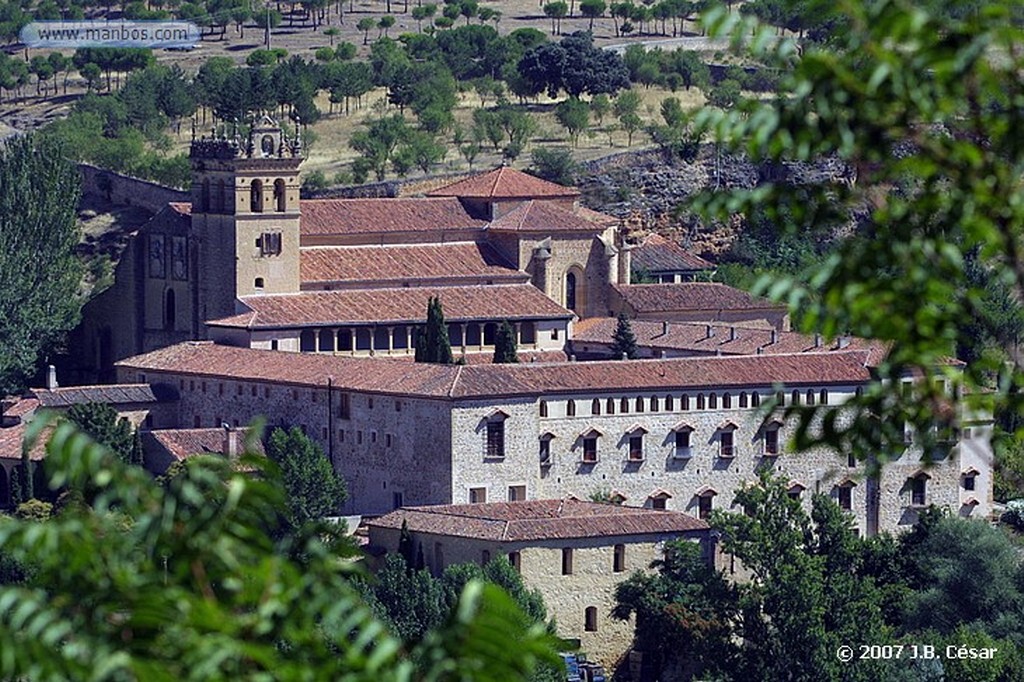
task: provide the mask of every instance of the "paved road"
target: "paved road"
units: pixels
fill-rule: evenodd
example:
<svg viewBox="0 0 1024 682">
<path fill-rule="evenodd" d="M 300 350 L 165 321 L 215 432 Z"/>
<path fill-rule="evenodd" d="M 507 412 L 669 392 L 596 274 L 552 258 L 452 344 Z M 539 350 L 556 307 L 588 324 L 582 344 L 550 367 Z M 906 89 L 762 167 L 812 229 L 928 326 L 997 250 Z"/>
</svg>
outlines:
<svg viewBox="0 0 1024 682">
<path fill-rule="evenodd" d="M 643 45 L 648 48 L 682 48 L 695 51 L 712 51 L 728 49 L 729 45 L 729 40 L 716 40 L 705 37 L 675 37 L 614 44 L 604 46 L 603 49 L 610 50 L 622 54 L 631 45 Z"/>
</svg>

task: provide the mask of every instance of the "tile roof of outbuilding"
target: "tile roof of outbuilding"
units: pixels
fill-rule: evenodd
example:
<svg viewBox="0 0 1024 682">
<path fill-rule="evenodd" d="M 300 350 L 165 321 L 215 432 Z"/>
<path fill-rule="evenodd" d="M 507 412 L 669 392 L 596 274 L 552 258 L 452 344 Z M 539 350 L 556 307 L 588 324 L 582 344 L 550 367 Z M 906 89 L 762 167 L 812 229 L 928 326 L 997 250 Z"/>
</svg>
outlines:
<svg viewBox="0 0 1024 682">
<path fill-rule="evenodd" d="M 544 180 L 512 168 L 503 166 L 439 188 L 426 193 L 432 197 L 455 197 L 498 199 L 579 197 L 579 190 L 573 187 L 567 187 Z"/>
<path fill-rule="evenodd" d="M 239 299 L 250 311 L 206 323 L 218 327 L 273 328 L 318 327 L 344 325 L 375 325 L 424 323 L 430 297 L 436 296 L 440 299 L 447 321 L 486 321 L 571 318 L 573 313 L 558 305 L 530 284 L 498 284 L 491 286 L 483 285 L 357 289 L 249 296 Z"/>
<path fill-rule="evenodd" d="M 763 299 L 755 297 L 745 291 L 719 283 L 696 282 L 692 283 L 617 285 L 612 285 L 630 307 L 639 312 L 708 311 L 763 310 L 785 310 L 785 306 Z"/>
<path fill-rule="evenodd" d="M 574 211 L 549 201 L 528 200 L 490 222 L 486 228 L 490 231 L 515 232 L 547 232 L 551 231 L 597 233 L 616 223 L 616 218 L 589 210 L 585 213 L 578 209 Z"/>
<path fill-rule="evenodd" d="M 102 385 L 59 387 L 54 389 L 45 389 L 41 388 L 31 389 L 31 393 L 39 402 L 41 407 L 67 407 L 78 404 L 89 403 L 104 403 L 114 405 L 119 405 L 137 403 L 152 403 L 161 401 L 148 384 L 117 384 L 113 385 Z"/>
<path fill-rule="evenodd" d="M 632 250 L 632 265 L 634 269 L 641 269 L 651 273 L 711 270 L 715 267 L 711 263 L 688 251 L 676 242 L 654 232 L 646 238 L 641 245 Z"/>
<path fill-rule="evenodd" d="M 370 283 L 400 285 L 404 282 L 442 279 L 453 284 L 485 283 L 489 281 L 506 281 L 525 282 L 530 276 L 513 267 L 495 248 L 486 243 L 466 242 L 455 242 L 444 244 L 419 244 L 397 245 L 306 247 L 300 251 L 300 276 L 303 283 Z"/>
<path fill-rule="evenodd" d="M 345 235 L 361 235 L 381 233 L 434 232 L 449 230 L 482 229 L 486 222 L 470 215 L 456 197 L 450 197 L 422 198 L 368 198 L 346 199 L 314 199 L 302 200 L 300 204 L 301 216 L 300 227 L 302 236 Z"/>
<path fill-rule="evenodd" d="M 186 342 L 120 361 L 118 367 L 177 374 L 324 387 L 329 376 L 337 388 L 351 391 L 445 399 L 462 399 L 567 394 L 648 391 L 698 390 L 711 387 L 770 387 L 774 384 L 818 386 L 862 384 L 873 378 L 866 363 L 871 354 L 865 351 L 839 351 L 832 353 L 678 358 L 657 360 L 465 365 L 437 365 L 382 358 L 373 359 L 253 349 L 219 345 L 208 342 Z"/>
<path fill-rule="evenodd" d="M 401 528 L 404 521 L 410 531 L 499 542 L 525 542 L 603 537 L 618 538 L 629 536 L 703 531 L 709 528 L 706 523 L 685 513 L 654 510 L 566 499 L 476 504 L 405 507 L 366 523 L 370 527 Z"/>
<path fill-rule="evenodd" d="M 24 438 L 27 426 L 24 422 L 8 427 L 0 428 L 0 459 L 13 460 L 20 460 Z M 45 458 L 45 443 L 48 439 L 48 431 L 40 435 L 39 439 L 29 451 L 30 460 L 39 461 Z"/>
<path fill-rule="evenodd" d="M 172 456 L 179 460 L 183 460 L 190 456 L 201 454 L 210 454 L 227 455 L 226 448 L 226 434 L 224 428 L 195 428 L 191 429 L 165 429 L 148 431 L 150 435 Z M 258 439 L 254 439 L 253 446 L 255 450 L 254 454 L 265 455 L 262 442 Z M 248 430 L 243 429 L 238 431 L 239 449 L 244 446 Z"/>
</svg>

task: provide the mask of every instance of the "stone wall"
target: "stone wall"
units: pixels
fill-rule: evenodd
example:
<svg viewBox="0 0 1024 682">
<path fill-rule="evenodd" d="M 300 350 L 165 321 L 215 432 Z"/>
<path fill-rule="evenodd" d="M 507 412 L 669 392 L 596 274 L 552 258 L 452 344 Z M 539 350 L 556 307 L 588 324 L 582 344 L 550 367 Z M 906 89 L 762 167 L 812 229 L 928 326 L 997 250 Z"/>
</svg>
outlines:
<svg viewBox="0 0 1024 682">
<path fill-rule="evenodd" d="M 101 168 L 85 163 L 80 163 L 79 168 L 82 178 L 82 193 L 99 197 L 113 204 L 137 206 L 155 213 L 171 202 L 190 202 L 189 193 Z"/>
<path fill-rule="evenodd" d="M 453 172 L 422 177 L 400 179 L 340 187 L 332 187 L 321 190 L 303 192 L 302 198 L 320 199 L 329 198 L 388 198 L 405 197 L 419 195 L 464 179 L 482 172 L 487 169 L 479 169 L 472 171 Z"/>
</svg>

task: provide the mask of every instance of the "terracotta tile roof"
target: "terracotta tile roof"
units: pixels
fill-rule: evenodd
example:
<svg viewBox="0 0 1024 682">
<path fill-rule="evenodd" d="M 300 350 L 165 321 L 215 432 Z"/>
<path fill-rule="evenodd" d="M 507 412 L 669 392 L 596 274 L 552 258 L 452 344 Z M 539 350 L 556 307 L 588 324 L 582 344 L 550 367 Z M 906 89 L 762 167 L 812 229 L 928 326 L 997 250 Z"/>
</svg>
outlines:
<svg viewBox="0 0 1024 682">
<path fill-rule="evenodd" d="M 161 401 L 148 384 L 116 384 L 112 385 L 103 385 L 60 387 L 55 389 L 31 389 L 32 395 L 39 400 L 41 407 L 68 407 L 73 405 L 94 402 L 114 405 L 136 403 L 152 403 Z"/>
<path fill-rule="evenodd" d="M 40 401 L 33 397 L 19 399 L 3 411 L 3 417 L 19 419 L 35 411 L 40 405 Z"/>
<path fill-rule="evenodd" d="M 170 455 L 179 460 L 183 460 L 190 456 L 207 453 L 212 454 L 227 455 L 226 449 L 226 434 L 224 428 L 199 428 L 197 429 L 167 429 L 150 431 L 149 435 L 165 449 Z M 244 446 L 247 430 L 242 429 L 237 432 L 239 449 Z M 262 442 L 257 439 L 254 444 L 256 450 L 255 454 L 265 454 Z"/>
<path fill-rule="evenodd" d="M 370 359 L 253 349 L 218 345 L 208 342 L 186 342 L 117 362 L 118 368 L 154 372 L 314 386 L 325 386 L 327 377 L 334 377 L 334 385 L 340 389 L 362 392 L 447 399 L 491 398 L 495 396 L 533 396 L 549 394 L 616 393 L 635 391 L 697 390 L 710 387 L 769 387 L 774 384 L 814 386 L 864 384 L 872 379 L 870 369 L 864 365 L 870 354 L 864 351 L 841 351 L 832 353 L 678 358 L 660 360 L 583 362 L 450 366 L 424 364 L 392 359 Z"/>
<path fill-rule="evenodd" d="M 190 216 L 192 207 L 190 202 L 169 202 L 168 207 L 176 213 L 182 216 Z"/>
<path fill-rule="evenodd" d="M 548 540 L 624 536 L 704 531 L 709 528 L 705 522 L 684 513 L 654 510 L 566 499 L 457 505 L 445 505 L 401 508 L 367 523 L 369 527 L 400 528 L 405 521 L 410 531 L 501 542 L 519 543 Z"/>
<path fill-rule="evenodd" d="M 562 186 L 536 177 L 509 167 L 500 167 L 428 192 L 427 196 L 438 197 L 459 197 L 497 199 L 578 197 L 580 192 L 575 188 Z"/>
<path fill-rule="evenodd" d="M 27 426 L 25 423 L 19 423 L 9 427 L 0 428 L 0 460 L 21 460 L 22 446 Z M 45 444 L 49 436 L 49 431 L 45 431 L 28 454 L 32 461 L 39 461 L 45 459 Z"/>
<path fill-rule="evenodd" d="M 301 201 L 301 236 L 416 232 L 482 228 L 486 222 L 472 217 L 457 199 L 452 197 L 412 198 L 313 199 Z"/>
<path fill-rule="evenodd" d="M 404 282 L 444 279 L 447 283 L 468 284 L 501 281 L 526 282 L 530 276 L 517 270 L 491 246 L 485 243 L 459 242 L 444 244 L 415 244 L 391 246 L 347 246 L 302 248 L 300 255 L 300 276 L 303 283 L 367 283 L 400 285 Z"/>
<path fill-rule="evenodd" d="M 612 285 L 628 305 L 638 312 L 707 311 L 738 310 L 786 310 L 785 306 L 752 296 L 746 292 L 723 284 L 721 283 L 692 283 L 621 285 Z"/>
<path fill-rule="evenodd" d="M 633 320 L 629 323 L 640 347 L 689 352 L 696 354 L 750 355 L 759 352 L 766 354 L 830 352 L 841 350 L 865 350 L 877 353 L 871 364 L 877 363 L 885 353 L 885 344 L 858 338 L 848 338 L 842 343 L 837 339 L 830 342 L 794 332 L 781 332 L 766 328 L 741 324 L 686 322 L 665 322 Z M 616 318 L 588 318 L 574 323 L 572 344 L 598 343 L 610 345 L 617 323 Z M 709 328 L 713 335 L 708 335 Z"/>
<path fill-rule="evenodd" d="M 572 317 L 573 313 L 559 306 L 530 284 L 490 285 L 439 287 L 421 287 L 312 291 L 295 294 L 264 295 L 243 297 L 239 300 L 252 311 L 207 323 L 214 326 L 257 328 L 291 328 L 303 326 L 322 326 L 364 324 L 425 323 L 428 301 L 432 295 L 440 298 L 447 321 L 490 321 L 532 319 L 563 319 Z"/>
<path fill-rule="evenodd" d="M 676 242 L 668 239 L 657 233 L 653 233 L 646 238 L 641 245 L 632 250 L 632 268 L 641 269 L 651 273 L 713 270 L 714 266 L 707 261 L 688 251 Z"/>
<path fill-rule="evenodd" d="M 512 232 L 559 231 L 599 233 L 612 224 L 605 220 L 596 220 L 551 202 L 530 200 L 525 202 L 490 222 L 486 228 L 490 231 Z M 597 212 L 589 211 L 588 215 Z"/>
</svg>

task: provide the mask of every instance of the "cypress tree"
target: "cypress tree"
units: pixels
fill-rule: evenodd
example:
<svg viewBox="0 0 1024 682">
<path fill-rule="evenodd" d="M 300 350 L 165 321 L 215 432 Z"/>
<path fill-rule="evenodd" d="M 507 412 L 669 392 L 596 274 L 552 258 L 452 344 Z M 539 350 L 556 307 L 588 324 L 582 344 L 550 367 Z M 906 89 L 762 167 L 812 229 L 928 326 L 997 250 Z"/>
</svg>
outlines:
<svg viewBox="0 0 1024 682">
<path fill-rule="evenodd" d="M 624 312 L 620 312 L 617 322 L 617 326 L 613 336 L 613 343 L 611 349 L 613 359 L 621 359 L 624 354 L 627 359 L 635 359 L 637 356 L 637 348 L 636 339 L 631 327 L 629 319 Z"/>
<path fill-rule="evenodd" d="M 514 330 L 507 320 L 503 321 L 496 335 L 493 364 L 503 364 L 518 363 L 516 338 Z"/>
<path fill-rule="evenodd" d="M 444 320 L 443 309 L 439 297 L 431 297 L 427 309 L 427 321 L 424 329 L 417 339 L 415 361 L 439 364 L 453 364 L 453 358 L 446 324 Z"/>
</svg>

